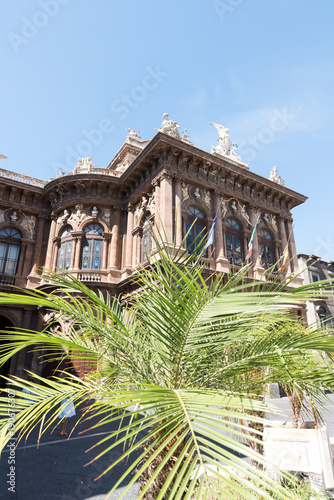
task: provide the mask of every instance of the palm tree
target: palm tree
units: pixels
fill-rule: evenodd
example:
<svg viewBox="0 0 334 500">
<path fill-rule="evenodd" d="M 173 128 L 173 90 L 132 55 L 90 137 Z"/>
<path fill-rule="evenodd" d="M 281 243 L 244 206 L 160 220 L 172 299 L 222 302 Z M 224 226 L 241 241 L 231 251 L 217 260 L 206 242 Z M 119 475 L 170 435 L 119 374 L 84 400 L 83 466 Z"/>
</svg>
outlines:
<svg viewBox="0 0 334 500">
<path fill-rule="evenodd" d="M 305 359 L 316 351 L 334 353 L 334 339 L 331 332 L 293 332 L 287 337 L 273 327 L 286 318 L 292 321 L 295 316 L 290 312 L 302 307 L 305 300 L 317 300 L 322 292 L 310 285 L 287 289 L 292 278 L 270 282 L 249 280 L 247 267 L 228 279 L 211 276 L 204 280 L 198 248 L 190 255 L 181 249 L 158 246 L 158 250 L 147 265 L 134 277 L 134 286 L 138 292 L 121 299 L 93 292 L 71 275 L 46 273 L 44 277 L 52 286 L 51 291 L 35 291 L 22 294 L 0 294 L 0 304 L 22 304 L 39 306 L 56 312 L 56 320 L 60 319 L 68 325 L 65 331 L 56 331 L 49 327 L 41 332 L 21 331 L 1 334 L 0 362 L 3 363 L 20 350 L 27 347 L 42 348 L 49 358 L 59 362 L 73 354 L 84 362 L 95 363 L 96 368 L 82 379 L 70 374 L 64 381 L 59 375 L 49 379 L 38 378 L 42 384 L 35 388 L 30 400 L 20 399 L 22 388 L 31 388 L 31 383 L 17 377 L 7 379 L 17 392 L 16 429 L 22 437 L 43 421 L 43 431 L 51 427 L 57 418 L 59 402 L 70 393 L 76 403 L 84 398 L 91 403 L 84 418 L 100 415 L 98 426 L 119 420 L 123 433 L 112 433 L 98 442 L 105 447 L 95 458 L 103 456 L 121 442 L 125 445 L 123 454 L 108 470 L 137 450 L 140 454 L 114 486 L 113 491 L 127 475 L 133 474 L 128 486 L 140 479 L 142 488 L 140 498 L 177 499 L 204 498 L 210 494 L 215 498 L 232 498 L 231 494 L 224 492 L 225 485 L 232 485 L 243 498 L 255 498 L 248 488 L 252 480 L 265 499 L 274 491 L 276 498 L 291 498 L 290 493 L 272 482 L 261 469 L 240 458 L 240 453 L 259 464 L 266 465 L 261 452 L 261 431 L 266 413 L 275 411 L 264 404 L 263 397 L 267 384 L 273 382 L 306 384 L 315 392 L 317 388 L 333 384 L 333 373 L 317 370 L 313 365 L 308 373 L 297 361 L 301 357 Z M 11 436 L 8 420 L 7 397 L 0 398 L 0 447 L 4 447 Z M 252 446 L 241 443 L 245 431 Z"/>
</svg>

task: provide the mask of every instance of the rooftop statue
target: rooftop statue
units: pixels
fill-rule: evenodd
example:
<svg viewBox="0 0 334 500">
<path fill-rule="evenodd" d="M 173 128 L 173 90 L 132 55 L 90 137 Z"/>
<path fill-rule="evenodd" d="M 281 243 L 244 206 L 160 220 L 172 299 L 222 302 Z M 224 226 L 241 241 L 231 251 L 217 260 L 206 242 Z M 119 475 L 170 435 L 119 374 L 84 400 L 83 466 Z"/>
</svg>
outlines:
<svg viewBox="0 0 334 500">
<path fill-rule="evenodd" d="M 160 128 L 155 130 L 166 134 L 174 138 L 180 139 L 180 135 L 178 129 L 180 126 L 175 122 L 169 119 L 169 117 L 168 113 L 164 113 L 163 116 L 163 121 Z"/>
<path fill-rule="evenodd" d="M 139 135 L 139 129 L 138 131 L 127 128 L 126 131 L 128 132 L 127 139 L 137 139 L 141 140 L 141 137 Z"/>
<path fill-rule="evenodd" d="M 89 173 L 93 167 L 92 157 L 86 157 L 84 158 L 80 158 L 79 157 L 77 166 L 74 168 L 73 172 L 74 174 Z"/>
<path fill-rule="evenodd" d="M 218 131 L 219 136 L 217 142 L 218 140 L 219 145 L 215 147 L 213 145 L 211 148 L 211 153 L 226 157 L 240 164 L 245 168 L 248 168 L 248 164 L 244 163 L 241 158 L 236 152 L 237 144 L 234 144 L 231 142 L 229 134 L 230 130 L 222 125 L 211 122 L 209 123 L 215 127 Z"/>
<path fill-rule="evenodd" d="M 278 170 L 277 166 L 274 166 L 271 170 L 269 180 L 271 180 L 282 186 L 286 185 L 285 184 L 284 180 L 278 174 Z"/>
</svg>

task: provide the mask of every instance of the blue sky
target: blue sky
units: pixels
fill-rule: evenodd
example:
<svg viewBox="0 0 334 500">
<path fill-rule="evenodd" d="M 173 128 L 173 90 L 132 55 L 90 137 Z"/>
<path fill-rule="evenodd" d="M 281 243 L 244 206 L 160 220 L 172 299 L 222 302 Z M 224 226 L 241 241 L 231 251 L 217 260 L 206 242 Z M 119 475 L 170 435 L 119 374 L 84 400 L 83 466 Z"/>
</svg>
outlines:
<svg viewBox="0 0 334 500">
<path fill-rule="evenodd" d="M 55 176 L 61 164 L 66 172 L 71 171 L 79 156 L 92 156 L 95 167 L 105 167 L 124 141 L 127 127 L 138 130 L 143 139 L 151 139 L 161 123 L 164 112 L 186 129 L 195 145 L 205 150 L 217 144 L 217 131 L 208 124 L 212 121 L 230 128 L 231 140 L 239 145 L 238 151 L 254 172 L 267 177 L 275 164 L 287 186 L 310 197 L 307 202 L 293 211 L 298 252 L 316 254 L 327 260 L 334 260 L 333 197 L 333 171 L 332 144 L 334 135 L 333 58 L 334 32 L 333 28 L 334 2 L 330 0 L 308 1 L 269 0 L 158 1 L 56 0 L 16 0 L 1 4 L 0 29 L 1 39 L 0 152 L 9 158 L 0 162 L 0 167 L 46 180 Z"/>
</svg>

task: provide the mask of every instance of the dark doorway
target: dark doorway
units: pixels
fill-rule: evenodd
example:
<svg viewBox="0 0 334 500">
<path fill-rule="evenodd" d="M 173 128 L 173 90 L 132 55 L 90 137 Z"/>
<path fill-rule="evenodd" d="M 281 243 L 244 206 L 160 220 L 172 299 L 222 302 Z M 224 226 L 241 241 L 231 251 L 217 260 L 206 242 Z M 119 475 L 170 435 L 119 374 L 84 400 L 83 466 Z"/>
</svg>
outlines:
<svg viewBox="0 0 334 500">
<path fill-rule="evenodd" d="M 5 317 L 0 315 L 0 330 L 1 332 L 12 329 L 13 328 L 13 324 Z M 7 376 L 9 375 L 10 366 L 12 361 L 12 358 L 11 358 L 5 362 L 0 368 L 0 376 Z M 5 386 L 7 382 L 1 377 L 0 378 L 0 387 L 5 387 Z"/>
</svg>

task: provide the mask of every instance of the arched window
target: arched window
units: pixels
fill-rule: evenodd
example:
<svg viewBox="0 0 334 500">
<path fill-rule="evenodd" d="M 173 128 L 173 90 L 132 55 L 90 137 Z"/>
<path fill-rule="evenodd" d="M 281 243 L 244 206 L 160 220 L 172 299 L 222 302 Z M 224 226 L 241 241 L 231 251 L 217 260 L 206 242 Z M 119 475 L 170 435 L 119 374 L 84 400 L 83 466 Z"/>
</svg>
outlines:
<svg viewBox="0 0 334 500">
<path fill-rule="evenodd" d="M 5 228 L 0 231 L 0 273 L 5 274 L 11 275 L 15 275 L 17 270 L 17 266 L 19 257 L 22 235 L 17 229 L 11 228 Z"/>
<path fill-rule="evenodd" d="M 69 224 L 63 230 L 61 235 L 60 246 L 58 254 L 58 260 L 57 267 L 58 269 L 67 270 L 70 268 L 72 252 L 73 244 L 73 239 L 71 234 L 72 228 Z"/>
<path fill-rule="evenodd" d="M 265 229 L 259 229 L 259 241 L 261 257 L 261 262 L 264 269 L 272 268 L 276 262 L 275 252 L 275 248 L 273 238 L 271 234 Z"/>
<path fill-rule="evenodd" d="M 187 237 L 187 244 L 188 252 L 191 253 L 197 246 L 206 233 L 206 228 L 205 215 L 195 206 L 189 206 L 188 211 L 188 216 L 186 224 L 186 232 L 190 231 Z"/>
<path fill-rule="evenodd" d="M 84 237 L 83 241 L 82 250 L 81 269 L 100 270 L 102 261 L 102 250 L 103 240 L 102 236 L 103 232 L 103 228 L 99 224 L 93 223 L 87 226 L 84 230 Z"/>
<path fill-rule="evenodd" d="M 243 239 L 241 231 L 242 229 L 239 223 L 235 220 L 231 218 L 227 218 L 226 221 L 227 226 L 225 235 L 227 255 L 227 259 L 229 260 L 230 264 L 238 266 L 242 266 L 243 260 Z"/>
<path fill-rule="evenodd" d="M 144 220 L 143 224 L 142 243 L 142 262 L 143 262 L 147 261 L 148 255 L 151 253 L 152 249 L 152 232 L 149 220 L 149 214 Z"/>
<path fill-rule="evenodd" d="M 317 312 L 320 322 L 321 327 L 327 326 L 326 325 L 326 312 L 324 308 L 322 307 L 320 307 Z"/>
</svg>

